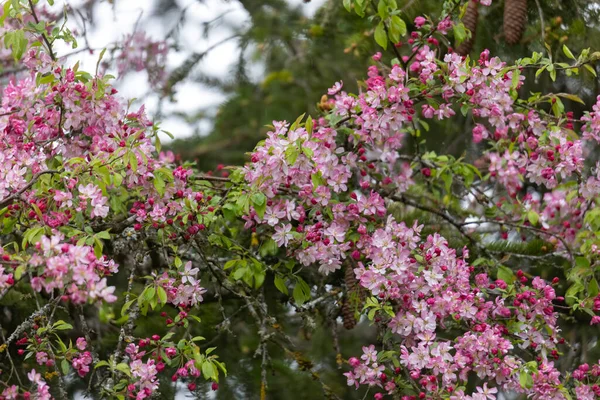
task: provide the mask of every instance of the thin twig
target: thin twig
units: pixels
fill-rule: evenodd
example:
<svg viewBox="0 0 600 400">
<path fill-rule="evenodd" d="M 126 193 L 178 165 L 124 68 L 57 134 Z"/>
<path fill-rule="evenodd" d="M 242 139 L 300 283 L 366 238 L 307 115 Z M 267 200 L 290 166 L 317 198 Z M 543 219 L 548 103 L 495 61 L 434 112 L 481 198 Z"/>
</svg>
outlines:
<svg viewBox="0 0 600 400">
<path fill-rule="evenodd" d="M 528 230 L 539 233 L 543 235 L 554 237 L 558 239 L 563 245 L 568 253 L 570 258 L 573 263 L 575 259 L 573 253 L 566 241 L 561 235 L 530 226 L 515 223 L 507 221 L 483 220 L 481 221 L 474 221 L 461 223 L 460 225 L 463 226 L 478 224 L 483 224 L 487 223 L 500 225 L 504 225 L 520 229 Z"/>
<path fill-rule="evenodd" d="M 4 199 L 0 200 L 0 209 L 12 203 L 16 199 L 20 197 L 23 193 L 34 185 L 39 177 L 45 174 L 50 174 L 59 173 L 59 171 L 53 170 L 47 170 L 38 173 L 34 175 L 28 184 L 18 191 Z"/>
<path fill-rule="evenodd" d="M 193 178 L 196 180 L 216 181 L 217 182 L 228 182 L 232 181 L 228 178 L 226 177 L 220 177 L 209 175 L 197 175 Z"/>
<path fill-rule="evenodd" d="M 33 326 L 36 318 L 45 315 L 50 311 L 54 304 L 60 302 L 60 297 L 58 297 L 46 304 L 32 314 L 15 329 L 11 335 L 7 338 L 6 344 L 9 345 L 15 340 L 22 334 Z"/>
<path fill-rule="evenodd" d="M 57 61 L 55 55 L 53 51 L 52 45 L 48 38 L 46 33 L 45 32 L 41 34 L 42 38 L 46 45 L 48 49 L 49 53 L 50 56 L 53 61 Z M 29 0 L 29 4 L 31 12 L 32 15 L 37 25 L 40 22 L 36 13 L 35 10 L 32 0 Z"/>
<path fill-rule="evenodd" d="M 2 326 L 0 324 L 0 334 L 3 341 L 6 345 L 6 346 L 5 350 L 13 371 L 14 371 L 20 386 L 22 387 L 23 385 L 19 374 L 19 370 L 17 369 L 16 368 L 14 362 L 10 353 L 10 350 L 5 336 L 3 330 Z"/>
<path fill-rule="evenodd" d="M 539 0 L 535 0 L 537 7 L 539 15 L 541 28 L 541 37 L 542 45 L 544 45 L 545 41 L 545 24 L 543 11 L 540 3 Z"/>
<path fill-rule="evenodd" d="M 304 304 L 300 307 L 298 307 L 300 310 L 305 311 L 309 310 L 313 308 L 317 305 L 322 302 L 327 298 L 336 296 L 343 291 L 339 288 L 336 288 L 313 300 Z"/>
</svg>

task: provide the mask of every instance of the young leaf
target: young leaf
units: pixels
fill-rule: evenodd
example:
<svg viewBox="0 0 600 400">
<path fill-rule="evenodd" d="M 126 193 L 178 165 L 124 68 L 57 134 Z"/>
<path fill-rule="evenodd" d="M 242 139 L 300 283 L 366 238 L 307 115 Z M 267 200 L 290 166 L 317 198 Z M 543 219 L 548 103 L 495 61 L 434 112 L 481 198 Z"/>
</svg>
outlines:
<svg viewBox="0 0 600 400">
<path fill-rule="evenodd" d="M 406 24 L 399 16 L 395 15 L 390 18 L 390 22 L 391 20 L 390 27 L 390 38 L 392 42 L 396 43 L 400 41 L 400 37 L 406 35 L 407 31 Z"/>
<path fill-rule="evenodd" d="M 459 44 L 463 42 L 467 37 L 467 33 L 464 25 L 462 22 L 455 25 L 454 24 L 453 30 L 456 42 Z"/>
<path fill-rule="evenodd" d="M 595 70 L 592 66 L 588 64 L 584 64 L 584 67 L 595 77 L 597 77 L 597 74 Z"/>
<path fill-rule="evenodd" d="M 162 286 L 158 286 L 157 288 L 157 292 L 159 300 L 161 304 L 166 304 L 167 302 L 167 294 L 165 290 Z"/>
<path fill-rule="evenodd" d="M 312 134 L 313 128 L 313 121 L 311 117 L 312 116 L 308 116 L 308 117 L 305 124 L 305 128 L 307 132 L 307 133 Z"/>
<path fill-rule="evenodd" d="M 600 292 L 600 288 L 598 283 L 595 277 L 589 282 L 588 287 L 588 293 L 590 297 L 596 297 Z"/>
<path fill-rule="evenodd" d="M 205 379 L 216 379 L 216 371 L 211 361 L 205 361 L 202 365 L 202 372 L 204 376 Z"/>
<path fill-rule="evenodd" d="M 538 222 L 539 221 L 539 217 L 538 213 L 532 210 L 531 210 L 527 213 L 527 217 L 530 223 L 535 226 Z"/>
<path fill-rule="evenodd" d="M 519 377 L 519 382 L 520 384 L 523 388 L 528 389 L 532 387 L 533 385 L 533 379 L 531 375 L 531 374 L 526 371 L 521 371 Z"/>
<path fill-rule="evenodd" d="M 504 281 L 505 283 L 509 284 L 513 283 L 516 279 L 512 270 L 506 266 L 500 265 L 497 272 L 497 278 Z"/>
<path fill-rule="evenodd" d="M 377 26 L 374 33 L 374 37 L 377 44 L 381 46 L 382 48 L 387 49 L 388 39 L 383 22 L 380 22 Z"/>
<path fill-rule="evenodd" d="M 299 284 L 296 284 L 293 290 L 293 297 L 296 304 L 300 306 L 305 302 L 305 300 L 303 292 Z"/>
<path fill-rule="evenodd" d="M 570 50 L 564 43 L 562 49 L 565 55 L 569 58 L 574 60 L 576 59 L 575 57 Z"/>
</svg>

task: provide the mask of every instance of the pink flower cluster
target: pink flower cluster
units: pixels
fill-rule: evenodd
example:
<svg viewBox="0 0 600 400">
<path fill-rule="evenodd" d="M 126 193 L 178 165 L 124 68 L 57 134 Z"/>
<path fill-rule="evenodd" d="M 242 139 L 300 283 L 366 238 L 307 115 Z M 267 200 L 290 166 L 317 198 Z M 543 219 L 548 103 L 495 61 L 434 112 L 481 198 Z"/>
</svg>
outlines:
<svg viewBox="0 0 600 400">
<path fill-rule="evenodd" d="M 396 65 L 385 78 L 374 66 L 369 71 L 368 90 L 355 98 L 341 91 L 341 84 L 331 89 L 335 96 L 336 114 L 342 117 L 352 116 L 358 127 L 351 135 L 341 135 L 324 120 L 317 121 L 312 129 L 298 126 L 291 128 L 284 122 L 274 122 L 274 129 L 252 155 L 252 163 L 245 167 L 244 173 L 253 190 L 263 193 L 268 197 L 264 215 L 258 215 L 254 210 L 246 217 L 248 229 L 258 223 L 265 223 L 275 228 L 274 240 L 280 245 L 295 249 L 296 258 L 305 266 L 320 260 L 319 270 L 327 274 L 339 268 L 347 252 L 360 251 L 349 237 L 353 234 L 363 235 L 368 221 L 384 216 L 386 209 L 383 197 L 375 190 L 379 174 L 387 177 L 378 183 L 392 192 L 401 193 L 407 191 L 412 184 L 412 170 L 407 162 L 400 159 L 398 154 L 404 135 L 400 130 L 404 125 L 411 122 L 414 114 L 413 101 L 409 100 L 408 89 L 403 86 L 405 72 Z M 351 191 L 349 185 L 351 179 L 358 179 L 360 187 L 367 192 Z M 278 195 L 290 190 L 298 193 L 297 198 L 290 200 Z M 292 222 L 299 224 L 292 233 Z M 347 148 L 338 144 L 348 142 Z"/>
<path fill-rule="evenodd" d="M 128 391 L 132 397 L 138 400 L 149 398 L 158 387 L 158 371 L 155 359 L 150 358 L 144 362 L 142 359 L 146 352 L 144 351 L 140 351 L 139 347 L 132 343 L 130 343 L 126 348 L 126 352 L 131 359 L 129 365 L 134 382 L 128 386 Z"/>
<path fill-rule="evenodd" d="M 534 387 L 527 392 L 520 386 L 519 373 L 526 363 L 517 349 L 529 349 L 542 358 L 558 356 L 556 345 L 559 341 L 558 336 L 557 318 L 552 302 L 556 296 L 553 288 L 536 276 L 530 287 L 524 285 L 528 280 L 522 275 L 512 292 L 506 291 L 508 284 L 501 280 L 491 282 L 485 273 L 473 276 L 473 268 L 466 263 L 467 250 L 460 259 L 442 236 L 430 235 L 425 242 L 420 242 L 418 225 L 410 228 L 396 222 L 390 217 L 385 226 L 372 234 L 370 247 L 366 252 L 366 264 L 360 263 L 355 272 L 360 284 L 381 302 L 394 305 L 393 317 L 379 312 L 377 320 L 396 335 L 400 349 L 397 354 L 400 364 L 408 370 L 410 377 L 427 393 L 438 393 L 465 385 L 472 373 L 485 382 L 494 382 L 505 390 L 523 392 L 542 398 L 551 390 L 558 391 L 557 385 L 547 388 Z M 385 392 L 392 394 L 396 387 L 393 379 L 388 379 L 390 372 L 373 347 L 363 349 L 362 363 L 351 358 L 352 371 L 345 374 L 349 385 L 366 384 L 383 388 Z M 495 394 L 496 388 L 478 387 L 478 392 L 468 396 L 461 391 L 453 394 L 455 399 L 478 399 L 481 393 Z M 453 342 L 439 333 L 450 328 L 465 330 Z M 554 372 L 548 371 L 544 374 L 540 371 L 540 379 L 548 379 Z M 507 320 L 520 321 L 515 325 L 506 324 Z"/>
<path fill-rule="evenodd" d="M 93 218 L 98 217 L 104 218 L 108 215 L 109 207 L 106 205 L 107 199 L 106 197 L 102 195 L 101 189 L 97 186 L 90 183 L 86 186 L 80 185 L 78 189 L 79 193 L 80 202 L 78 211 L 85 207 L 87 205 L 87 201 L 90 200 L 92 208 L 90 216 Z"/>
<path fill-rule="evenodd" d="M 117 266 L 113 261 L 105 258 L 97 259 L 91 246 L 81 246 L 64 243 L 62 234 L 57 234 L 50 237 L 42 236 L 40 240 L 36 245 L 36 251 L 26 263 L 32 267 L 31 271 L 34 276 L 31 281 L 32 288 L 39 292 L 43 290 L 50 293 L 58 289 L 67 298 L 77 304 L 102 300 L 108 302 L 114 302 L 116 298 L 113 293 L 115 288 L 107 285 L 106 275 L 117 272 Z"/>
<path fill-rule="evenodd" d="M 592 140 L 600 144 L 600 96 L 597 96 L 597 102 L 592 107 L 593 111 L 584 113 L 586 114 L 580 119 L 586 123 L 583 129 L 583 138 L 587 140 Z"/>
<path fill-rule="evenodd" d="M 50 388 L 48 384 L 42 379 L 40 374 L 35 371 L 33 368 L 27 375 L 27 377 L 34 386 L 35 390 L 33 398 L 37 400 L 48 400 L 52 399 L 50 392 Z M 22 396 L 26 399 L 32 398 L 31 393 L 27 392 Z M 17 390 L 13 389 L 15 391 Z"/>
<path fill-rule="evenodd" d="M 76 341 L 76 348 L 81 352 L 73 358 L 71 363 L 73 367 L 77 372 L 80 377 L 84 377 L 90 370 L 90 366 L 93 361 L 91 353 L 89 351 L 85 351 L 88 344 L 84 337 L 79 337 Z"/>
<path fill-rule="evenodd" d="M 203 295 L 207 290 L 200 286 L 200 281 L 196 278 L 199 268 L 192 268 L 192 262 L 190 261 L 184 265 L 182 270 L 177 274 L 177 278 L 170 277 L 167 271 L 156 278 L 156 283 L 166 291 L 167 295 L 167 301 L 176 306 L 183 307 L 193 307 L 203 301 Z"/>
</svg>

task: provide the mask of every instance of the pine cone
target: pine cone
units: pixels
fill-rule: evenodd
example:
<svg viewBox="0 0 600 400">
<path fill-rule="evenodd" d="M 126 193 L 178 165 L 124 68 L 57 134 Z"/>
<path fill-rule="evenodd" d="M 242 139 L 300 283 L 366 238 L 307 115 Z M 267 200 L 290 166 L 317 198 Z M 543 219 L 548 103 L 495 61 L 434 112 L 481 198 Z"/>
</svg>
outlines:
<svg viewBox="0 0 600 400">
<path fill-rule="evenodd" d="M 475 0 L 470 0 L 467 7 L 466 11 L 463 17 L 462 21 L 464 25 L 471 33 L 471 37 L 464 40 L 455 50 L 458 55 L 464 56 L 470 53 L 472 49 L 474 43 L 478 20 L 478 4 Z"/>
<path fill-rule="evenodd" d="M 506 43 L 513 45 L 519 43 L 525 29 L 527 17 L 527 0 L 505 0 L 504 17 L 504 32 Z"/>
<path fill-rule="evenodd" d="M 351 265 L 347 265 L 345 271 L 345 282 L 347 290 L 343 300 L 341 313 L 344 327 L 349 330 L 354 328 L 357 324 L 357 320 L 355 317 L 355 309 L 361 310 L 363 306 L 365 298 L 365 292 L 360 286 L 355 276 L 353 269 Z"/>
</svg>

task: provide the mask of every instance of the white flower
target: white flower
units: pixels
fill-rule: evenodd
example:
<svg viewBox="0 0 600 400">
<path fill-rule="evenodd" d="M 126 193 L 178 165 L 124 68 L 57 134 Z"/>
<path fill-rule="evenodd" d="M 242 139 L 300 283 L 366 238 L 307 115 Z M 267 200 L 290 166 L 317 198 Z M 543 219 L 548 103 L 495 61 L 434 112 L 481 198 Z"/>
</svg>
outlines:
<svg viewBox="0 0 600 400">
<path fill-rule="evenodd" d="M 497 388 L 489 388 L 487 387 L 487 383 L 484 383 L 483 388 L 479 387 L 476 388 L 478 393 L 482 394 L 487 399 L 491 400 L 495 400 L 496 398 L 495 393 L 499 392 L 498 391 Z"/>
<path fill-rule="evenodd" d="M 183 270 L 181 274 L 181 282 L 184 283 L 188 282 L 192 285 L 196 284 L 196 280 L 195 278 L 199 270 L 198 268 L 192 268 L 192 262 L 188 261 L 185 265 Z"/>
<path fill-rule="evenodd" d="M 336 94 L 342 89 L 343 85 L 343 81 L 337 81 L 339 82 L 335 82 L 335 83 L 332 87 L 328 89 L 328 94 L 330 95 L 334 95 Z"/>
<path fill-rule="evenodd" d="M 290 233 L 292 228 L 291 224 L 282 224 L 275 228 L 275 233 L 272 238 L 276 242 L 278 246 L 288 246 L 289 240 L 293 239 L 293 235 Z"/>
</svg>

